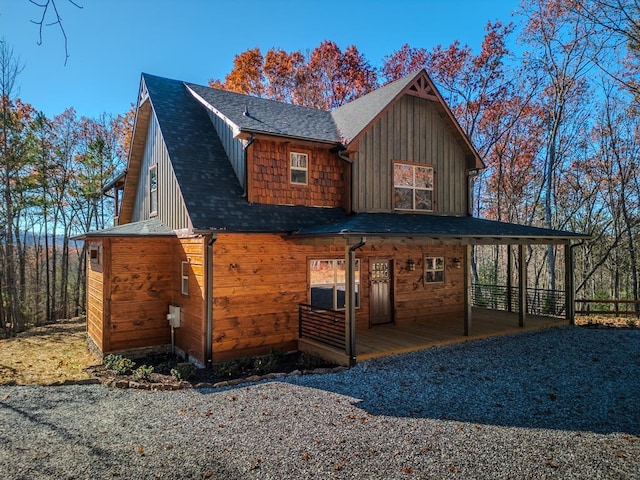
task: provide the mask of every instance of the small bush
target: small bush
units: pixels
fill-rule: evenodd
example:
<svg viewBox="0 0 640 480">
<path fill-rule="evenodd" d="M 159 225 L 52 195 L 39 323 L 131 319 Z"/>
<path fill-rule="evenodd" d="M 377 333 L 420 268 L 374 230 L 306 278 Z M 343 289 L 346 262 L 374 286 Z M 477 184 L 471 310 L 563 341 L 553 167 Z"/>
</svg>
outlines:
<svg viewBox="0 0 640 480">
<path fill-rule="evenodd" d="M 186 362 L 177 364 L 175 368 L 171 369 L 171 375 L 176 379 L 180 381 L 186 381 L 190 379 L 194 375 L 195 371 L 195 367 L 193 364 Z"/>
<path fill-rule="evenodd" d="M 301 352 L 297 364 L 300 369 L 309 369 L 309 370 L 326 366 L 327 362 L 320 358 L 310 354 L 306 352 Z"/>
<path fill-rule="evenodd" d="M 635 320 L 631 319 L 627 319 L 626 322 L 626 326 L 629 328 L 633 329 L 637 327 L 637 323 Z"/>
<path fill-rule="evenodd" d="M 133 370 L 135 366 L 135 362 L 121 355 L 110 354 L 103 358 L 103 362 L 106 368 L 112 371 L 117 375 L 124 375 Z"/>
<path fill-rule="evenodd" d="M 132 374 L 133 381 L 146 381 L 150 380 L 151 375 L 154 371 L 154 366 L 142 365 L 134 370 Z"/>
</svg>

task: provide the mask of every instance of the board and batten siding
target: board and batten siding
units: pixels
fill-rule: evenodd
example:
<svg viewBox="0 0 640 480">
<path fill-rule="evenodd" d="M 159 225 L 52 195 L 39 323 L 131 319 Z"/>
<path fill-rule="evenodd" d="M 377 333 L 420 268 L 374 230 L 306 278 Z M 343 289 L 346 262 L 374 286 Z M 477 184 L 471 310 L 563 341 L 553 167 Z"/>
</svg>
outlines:
<svg viewBox="0 0 640 480">
<path fill-rule="evenodd" d="M 149 168 L 153 165 L 157 165 L 158 199 L 157 214 L 152 218 L 157 218 L 169 227 L 176 230 L 189 228 L 189 217 L 170 161 L 169 156 L 155 113 L 153 113 L 149 126 L 141 165 L 132 218 L 132 222 L 146 220 L 151 218 L 149 200 Z"/>
<path fill-rule="evenodd" d="M 234 138 L 232 130 L 223 120 L 212 112 L 208 110 L 207 112 L 212 123 L 215 129 L 242 188 L 246 190 L 246 163 L 244 149 L 247 141 L 245 140 Z"/>
<path fill-rule="evenodd" d="M 354 157 L 353 174 L 353 207 L 355 212 L 393 212 L 393 161 L 433 165 L 435 172 L 435 204 L 434 213 L 454 215 L 467 215 L 467 185 L 465 153 L 439 114 L 434 103 L 429 100 L 410 95 L 405 95 L 382 115 L 360 138 L 357 152 Z"/>
</svg>

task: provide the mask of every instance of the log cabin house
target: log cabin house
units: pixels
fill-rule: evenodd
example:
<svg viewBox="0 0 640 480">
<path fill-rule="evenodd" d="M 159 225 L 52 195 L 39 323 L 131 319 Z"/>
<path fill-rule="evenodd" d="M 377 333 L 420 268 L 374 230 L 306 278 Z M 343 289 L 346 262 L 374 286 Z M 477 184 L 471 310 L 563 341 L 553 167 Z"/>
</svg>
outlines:
<svg viewBox="0 0 640 480">
<path fill-rule="evenodd" d="M 502 244 L 518 246 L 521 258 L 526 244 L 562 244 L 567 251 L 585 235 L 478 219 L 470 215 L 470 184 L 483 162 L 423 69 L 332 111 L 312 109 L 144 74 L 141 78 L 131 151 L 126 172 L 107 187 L 116 192 L 116 226 L 88 233 L 87 326 L 89 343 L 98 354 L 141 351 L 171 344 L 197 365 L 283 350 L 306 350 L 351 366 L 358 358 L 357 337 L 385 325 L 430 329 L 437 322 L 455 325 L 461 335 L 471 334 L 470 263 L 472 244 Z M 571 255 L 566 255 L 567 305 L 573 304 Z M 526 287 L 526 269 L 519 268 L 520 292 Z M 566 308 L 566 317 L 572 320 L 572 308 Z M 527 309 L 520 309 L 521 326 Z"/>
</svg>

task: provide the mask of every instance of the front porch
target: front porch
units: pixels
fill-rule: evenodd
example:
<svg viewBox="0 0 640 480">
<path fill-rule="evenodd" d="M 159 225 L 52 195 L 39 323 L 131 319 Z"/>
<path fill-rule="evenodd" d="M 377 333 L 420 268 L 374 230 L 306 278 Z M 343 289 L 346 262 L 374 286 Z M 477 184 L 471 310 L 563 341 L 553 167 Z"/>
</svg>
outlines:
<svg viewBox="0 0 640 480">
<path fill-rule="evenodd" d="M 563 318 L 531 315 L 527 315 L 527 321 L 524 327 L 519 326 L 519 313 L 473 307 L 472 312 L 474 322 L 472 334 L 465 336 L 462 319 L 437 320 L 426 320 L 409 325 L 383 325 L 364 330 L 357 331 L 356 350 L 356 358 L 358 362 L 380 357 L 419 350 L 437 346 L 514 333 L 567 324 L 567 320 Z M 318 355 L 343 365 L 349 365 L 349 358 L 342 349 L 330 346 L 307 338 L 299 338 L 297 347 L 302 351 Z"/>
</svg>

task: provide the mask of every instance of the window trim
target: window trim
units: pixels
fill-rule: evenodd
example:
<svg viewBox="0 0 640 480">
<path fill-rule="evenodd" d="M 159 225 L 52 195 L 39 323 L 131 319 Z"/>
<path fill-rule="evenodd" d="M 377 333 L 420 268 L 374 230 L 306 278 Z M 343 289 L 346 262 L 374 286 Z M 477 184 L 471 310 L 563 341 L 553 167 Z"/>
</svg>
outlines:
<svg viewBox="0 0 640 480">
<path fill-rule="evenodd" d="M 345 258 L 338 258 L 333 257 L 329 258 L 308 258 L 307 263 L 309 267 L 308 284 L 308 302 L 312 306 L 311 291 L 314 286 L 319 286 L 326 287 L 332 284 L 328 284 L 312 283 L 311 278 L 312 262 L 332 262 L 334 271 L 333 290 L 333 304 L 331 309 L 337 311 L 345 311 L 346 306 L 338 309 L 338 286 L 344 286 L 346 294 L 346 276 L 344 283 L 337 283 L 337 268 L 338 262 L 345 262 Z M 361 260 L 358 258 L 355 259 L 356 270 L 355 281 L 355 288 L 358 295 L 356 295 L 356 309 L 360 309 L 362 291 L 360 287 L 361 285 Z"/>
<path fill-rule="evenodd" d="M 190 261 L 181 261 L 181 291 L 182 295 L 189 295 L 189 273 L 186 267 L 190 266 Z"/>
<path fill-rule="evenodd" d="M 149 165 L 148 189 L 149 187 L 149 216 L 158 216 L 158 168 L 157 164 Z M 153 188 L 152 180 L 152 176 L 155 176 L 155 188 Z"/>
<path fill-rule="evenodd" d="M 444 256 L 424 256 L 424 278 L 425 284 L 441 284 L 445 283 L 446 260 Z M 441 259 L 442 264 L 442 268 L 429 268 L 430 260 L 434 260 L 434 267 L 437 263 L 437 259 Z M 441 272 L 441 280 L 429 280 L 428 275 L 430 272 L 435 274 Z"/>
<path fill-rule="evenodd" d="M 307 186 L 309 183 L 309 172 L 310 160 L 311 156 L 309 152 L 302 151 L 299 149 L 289 150 L 289 184 L 296 186 Z M 293 155 L 301 155 L 306 157 L 306 168 L 298 167 L 294 167 L 292 164 L 293 159 Z M 292 178 L 292 171 L 305 171 L 305 182 L 294 182 Z"/>
<path fill-rule="evenodd" d="M 436 213 L 436 171 L 433 164 L 394 160 L 392 164 L 392 174 L 391 178 L 392 186 L 392 201 L 393 209 L 397 211 L 412 212 L 421 212 Z M 395 171 L 396 165 L 410 166 L 413 171 L 413 186 L 396 186 L 395 179 Z M 415 186 L 415 167 L 431 169 L 433 181 L 432 188 L 421 188 Z M 412 208 L 409 209 L 396 207 L 395 196 L 395 192 L 397 188 L 411 189 L 412 195 Z M 432 209 L 421 209 L 415 208 L 416 204 L 416 190 L 420 191 L 431 192 L 431 199 Z"/>
</svg>

